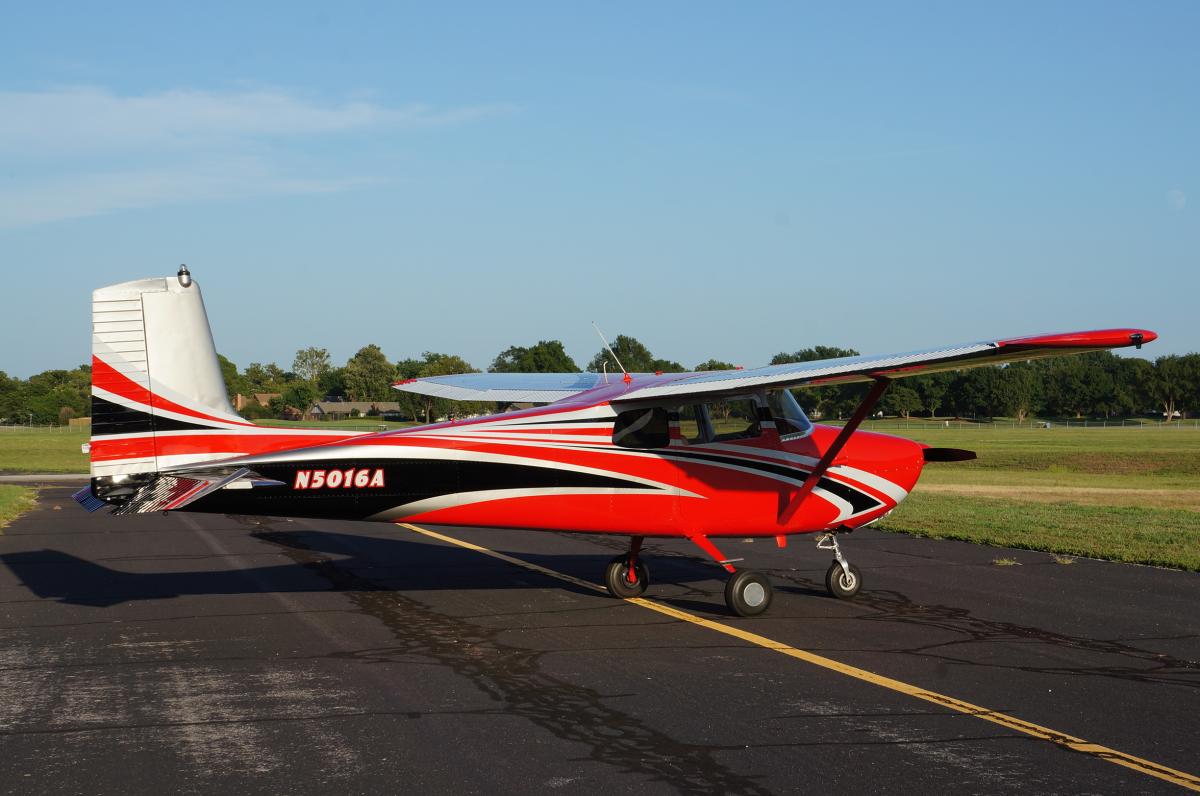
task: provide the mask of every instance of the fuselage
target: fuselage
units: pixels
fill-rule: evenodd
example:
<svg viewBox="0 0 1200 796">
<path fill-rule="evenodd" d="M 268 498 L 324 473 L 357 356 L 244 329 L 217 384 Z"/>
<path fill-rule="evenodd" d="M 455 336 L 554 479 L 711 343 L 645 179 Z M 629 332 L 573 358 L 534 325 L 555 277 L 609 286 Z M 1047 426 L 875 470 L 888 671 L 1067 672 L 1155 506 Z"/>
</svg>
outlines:
<svg viewBox="0 0 1200 796">
<path fill-rule="evenodd" d="M 780 516 L 840 429 L 816 424 L 803 434 L 782 434 L 765 409 L 750 433 L 737 438 L 685 439 L 674 415 L 668 444 L 650 449 L 614 444 L 614 429 L 621 407 L 582 394 L 579 400 L 515 412 L 334 440 L 230 460 L 262 476 L 265 485 L 216 491 L 183 509 L 193 511 L 647 535 L 770 536 L 859 527 L 888 513 L 907 495 L 921 474 L 923 446 L 904 438 L 856 431 L 811 495 L 783 520 Z"/>
</svg>

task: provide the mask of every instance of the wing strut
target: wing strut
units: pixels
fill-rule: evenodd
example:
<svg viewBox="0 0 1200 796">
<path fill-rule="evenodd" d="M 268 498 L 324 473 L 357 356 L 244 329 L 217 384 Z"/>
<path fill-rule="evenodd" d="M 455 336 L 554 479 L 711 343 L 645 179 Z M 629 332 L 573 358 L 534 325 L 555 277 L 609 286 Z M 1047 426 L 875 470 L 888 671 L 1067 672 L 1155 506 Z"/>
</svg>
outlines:
<svg viewBox="0 0 1200 796">
<path fill-rule="evenodd" d="M 890 385 L 891 379 L 879 376 L 875 376 L 873 385 L 848 421 L 789 503 L 779 515 L 779 523 L 784 526 L 790 521 L 802 503 L 818 484 L 844 446 Z"/>
</svg>

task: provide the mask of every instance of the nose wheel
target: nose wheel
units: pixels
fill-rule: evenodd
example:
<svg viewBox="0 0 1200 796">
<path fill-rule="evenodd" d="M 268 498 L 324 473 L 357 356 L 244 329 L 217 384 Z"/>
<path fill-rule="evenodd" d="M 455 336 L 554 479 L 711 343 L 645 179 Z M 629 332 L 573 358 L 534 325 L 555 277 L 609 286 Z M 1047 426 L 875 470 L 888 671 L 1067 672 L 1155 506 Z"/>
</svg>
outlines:
<svg viewBox="0 0 1200 796">
<path fill-rule="evenodd" d="M 832 551 L 836 557 L 826 572 L 825 581 L 827 589 L 832 596 L 841 599 L 850 599 L 858 593 L 862 585 L 862 576 L 859 568 L 847 561 L 842 554 L 834 533 L 826 533 L 817 538 L 817 548 Z"/>
</svg>

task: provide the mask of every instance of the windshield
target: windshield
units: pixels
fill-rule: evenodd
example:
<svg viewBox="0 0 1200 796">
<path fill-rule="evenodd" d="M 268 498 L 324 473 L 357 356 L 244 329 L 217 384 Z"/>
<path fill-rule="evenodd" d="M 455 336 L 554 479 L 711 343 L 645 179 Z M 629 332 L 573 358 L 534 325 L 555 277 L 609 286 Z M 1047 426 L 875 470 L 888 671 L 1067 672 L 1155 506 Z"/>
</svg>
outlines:
<svg viewBox="0 0 1200 796">
<path fill-rule="evenodd" d="M 790 390 L 784 389 L 768 393 L 767 398 L 768 406 L 775 421 L 778 432 L 781 437 L 792 438 L 809 434 L 812 429 L 812 424 L 803 411 Z"/>
</svg>

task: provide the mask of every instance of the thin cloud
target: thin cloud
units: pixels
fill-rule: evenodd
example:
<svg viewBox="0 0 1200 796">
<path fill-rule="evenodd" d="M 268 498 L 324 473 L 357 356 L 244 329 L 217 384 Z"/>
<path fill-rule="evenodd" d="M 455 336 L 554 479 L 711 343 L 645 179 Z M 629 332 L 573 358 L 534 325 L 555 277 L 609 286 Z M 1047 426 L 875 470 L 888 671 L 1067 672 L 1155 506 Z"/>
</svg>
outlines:
<svg viewBox="0 0 1200 796">
<path fill-rule="evenodd" d="M 512 104 L 498 103 L 438 109 L 421 103 L 394 108 L 362 100 L 322 105 L 278 91 L 250 91 L 223 93 L 181 89 L 139 96 L 119 96 L 103 88 L 83 87 L 40 92 L 0 92 L 0 118 L 7 120 L 0 127 L 0 147 L 18 147 L 38 151 L 79 151 L 132 148 L 150 145 L 200 145 L 215 139 L 244 139 L 265 136 L 319 135 L 372 128 L 405 129 L 459 124 L 515 110 Z"/>
<path fill-rule="evenodd" d="M 1173 189 L 1168 191 L 1166 195 L 1168 206 L 1174 210 L 1181 211 L 1186 207 L 1187 201 L 1187 196 L 1184 191 L 1177 189 Z"/>
<path fill-rule="evenodd" d="M 0 185 L 0 230 L 106 214 L 120 211 L 193 201 L 208 201 L 231 197 L 250 198 L 280 195 L 327 193 L 348 190 L 374 181 L 368 178 L 324 179 L 303 178 L 277 173 L 257 158 L 242 158 L 230 161 L 209 163 L 202 166 L 149 169 L 70 175 L 12 185 Z"/>
<path fill-rule="evenodd" d="M 289 167 L 263 142 L 285 136 L 294 139 L 291 149 L 302 148 L 306 138 L 361 132 L 383 133 L 464 124 L 516 110 L 512 104 L 500 103 L 441 108 L 420 104 L 391 107 L 363 99 L 322 105 L 281 91 L 210 92 L 180 89 L 138 96 L 119 96 L 103 88 L 85 87 L 39 92 L 0 92 L 0 172 L 7 170 L 10 176 L 0 179 L 0 230 L 173 203 L 349 190 L 379 180 L 352 175 L 302 174 Z M 309 168 L 335 172 L 338 166 L 308 159 Z M 106 159 L 113 164 L 108 170 L 96 167 Z"/>
</svg>

